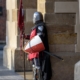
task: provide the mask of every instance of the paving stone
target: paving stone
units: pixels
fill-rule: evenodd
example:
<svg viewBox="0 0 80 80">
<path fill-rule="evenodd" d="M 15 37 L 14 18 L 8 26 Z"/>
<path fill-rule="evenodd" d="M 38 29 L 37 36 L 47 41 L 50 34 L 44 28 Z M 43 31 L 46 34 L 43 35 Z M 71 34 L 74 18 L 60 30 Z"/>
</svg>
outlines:
<svg viewBox="0 0 80 80">
<path fill-rule="evenodd" d="M 11 70 L 10 70 L 7 68 L 3 66 L 3 58 L 2 60 L 3 55 L 3 51 L 1 49 L 0 54 L 0 80 L 24 80 L 24 78 L 22 76 Z"/>
</svg>

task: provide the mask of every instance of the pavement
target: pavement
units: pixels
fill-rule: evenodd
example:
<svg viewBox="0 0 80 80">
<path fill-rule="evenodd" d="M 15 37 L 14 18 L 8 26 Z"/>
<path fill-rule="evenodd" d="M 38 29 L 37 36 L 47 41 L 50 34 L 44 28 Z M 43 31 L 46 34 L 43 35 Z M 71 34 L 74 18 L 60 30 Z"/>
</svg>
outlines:
<svg viewBox="0 0 80 80">
<path fill-rule="evenodd" d="M 3 66 L 3 50 L 0 50 L 0 80 L 24 80 L 24 78 L 22 76 L 11 70 L 10 70 L 7 68 Z M 26 80 L 27 80 L 27 79 L 26 78 Z"/>
</svg>

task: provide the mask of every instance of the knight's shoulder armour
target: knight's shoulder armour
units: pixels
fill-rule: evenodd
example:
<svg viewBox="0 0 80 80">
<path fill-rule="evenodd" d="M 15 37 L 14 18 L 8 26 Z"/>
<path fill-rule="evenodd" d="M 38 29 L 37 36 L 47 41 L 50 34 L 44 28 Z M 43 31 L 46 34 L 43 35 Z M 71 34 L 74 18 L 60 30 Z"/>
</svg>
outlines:
<svg viewBox="0 0 80 80">
<path fill-rule="evenodd" d="M 44 28 L 41 24 L 39 27 L 38 25 L 38 30 L 41 31 L 43 31 L 43 27 Z"/>
</svg>

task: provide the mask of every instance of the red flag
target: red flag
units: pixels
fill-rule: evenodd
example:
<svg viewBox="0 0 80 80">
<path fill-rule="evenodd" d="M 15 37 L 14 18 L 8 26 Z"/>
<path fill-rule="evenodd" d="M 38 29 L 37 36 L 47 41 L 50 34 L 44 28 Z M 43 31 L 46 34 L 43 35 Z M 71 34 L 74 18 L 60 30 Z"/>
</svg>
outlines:
<svg viewBox="0 0 80 80">
<path fill-rule="evenodd" d="M 22 31 L 24 27 L 24 15 L 23 11 L 22 0 L 20 0 L 20 3 L 18 15 L 18 25 L 20 29 L 20 31 Z"/>
<path fill-rule="evenodd" d="M 20 30 L 20 47 L 22 50 L 23 44 L 24 40 L 23 42 L 24 29 L 24 15 L 23 11 L 22 0 L 20 0 L 20 2 L 18 14 L 18 26 Z M 22 52 L 21 53 L 22 55 Z"/>
</svg>

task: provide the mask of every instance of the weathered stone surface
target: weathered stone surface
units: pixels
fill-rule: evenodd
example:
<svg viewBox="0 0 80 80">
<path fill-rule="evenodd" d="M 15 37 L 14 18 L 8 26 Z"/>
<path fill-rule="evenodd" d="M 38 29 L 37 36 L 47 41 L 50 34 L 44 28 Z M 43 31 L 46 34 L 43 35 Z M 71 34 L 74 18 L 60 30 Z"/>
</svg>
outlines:
<svg viewBox="0 0 80 80">
<path fill-rule="evenodd" d="M 75 44 L 65 44 L 67 45 L 63 44 L 57 45 L 58 44 L 54 45 L 51 45 L 49 46 L 50 50 L 50 52 L 70 52 L 68 51 L 72 52 L 75 52 Z"/>
<path fill-rule="evenodd" d="M 11 0 L 9 2 L 11 1 L 11 5 L 12 7 L 10 8 L 14 9 L 17 9 L 17 0 Z"/>
<path fill-rule="evenodd" d="M 37 8 L 37 0 L 31 1 L 33 0 L 23 0 L 23 7 L 24 9 L 31 8 Z M 17 0 L 17 8 L 19 8 L 20 0 Z"/>
<path fill-rule="evenodd" d="M 33 72 L 32 71 L 30 72 L 31 71 L 26 71 L 25 74 L 26 80 L 32 80 L 33 78 Z M 22 75 L 20 76 L 24 77 L 24 72 L 17 72 L 17 74 Z M 19 78 L 19 80 L 20 80 L 20 79 Z"/>
<path fill-rule="evenodd" d="M 24 9 L 25 8 L 37 8 L 37 0 L 31 1 L 33 0 L 23 0 Z"/>
<path fill-rule="evenodd" d="M 45 2 L 47 0 L 37 0 L 37 4 L 39 4 L 41 2 Z"/>
<path fill-rule="evenodd" d="M 25 32 L 26 34 L 30 34 L 31 30 L 31 28 L 34 26 L 33 22 L 26 22 L 25 25 Z"/>
<path fill-rule="evenodd" d="M 77 36 L 77 34 L 75 33 L 58 33 L 56 34 L 48 34 L 49 43 L 50 45 L 55 44 L 76 44 Z"/>
<path fill-rule="evenodd" d="M 77 0 L 54 0 L 57 1 L 79 1 Z"/>
<path fill-rule="evenodd" d="M 21 54 L 20 50 L 16 50 L 15 53 L 15 60 L 14 58 L 15 62 L 15 71 L 24 71 L 24 53 L 23 50 Z M 26 69 L 25 70 L 31 70 L 32 68 L 31 64 L 28 60 L 27 62 L 27 54 L 25 52 L 26 57 L 25 55 L 25 67 Z M 21 55 L 22 53 L 22 57 Z"/>
<path fill-rule="evenodd" d="M 55 8 L 54 6 L 55 10 L 54 8 L 54 13 L 75 13 L 75 15 L 78 11 L 78 2 L 77 1 L 75 2 L 76 1 L 72 2 L 67 1 L 65 2 L 66 1 L 60 2 L 62 1 L 56 1 L 55 4 Z M 76 18 L 77 18 L 77 17 L 76 16 Z"/>
<path fill-rule="evenodd" d="M 49 33 L 74 33 L 74 29 L 75 27 L 71 25 L 61 25 L 51 24 L 47 24 L 47 29 Z"/>
<path fill-rule="evenodd" d="M 69 52 L 65 53 L 67 52 L 62 52 L 60 53 L 53 53 L 60 56 L 65 60 L 63 61 L 62 61 L 54 57 L 51 57 L 52 67 L 52 73 L 53 71 L 52 79 L 50 80 L 74 80 L 74 67 L 75 63 L 77 63 L 80 59 L 80 53 L 75 53 L 71 52 L 73 53 Z"/>
<path fill-rule="evenodd" d="M 75 25 L 75 14 L 45 14 L 45 22 L 51 24 L 51 23 L 61 25 Z"/>
<path fill-rule="evenodd" d="M 54 0 L 57 1 L 79 1 L 77 0 Z"/>
<path fill-rule="evenodd" d="M 31 30 L 32 26 L 33 28 L 34 26 L 33 22 L 24 22 L 25 32 L 25 34 L 30 34 Z M 20 30 L 18 28 L 18 36 L 20 34 Z"/>
<path fill-rule="evenodd" d="M 79 1 L 77 0 L 39 0 L 39 2 L 44 2 L 48 1 L 46 2 L 53 1 L 51 2 L 58 1 Z"/>
<path fill-rule="evenodd" d="M 17 14 L 18 10 L 16 9 L 12 9 L 12 21 L 17 21 Z"/>
<path fill-rule="evenodd" d="M 38 11 L 35 9 L 26 9 L 26 15 L 25 13 L 26 22 L 33 22 L 33 16 L 34 12 Z"/>
<path fill-rule="evenodd" d="M 45 2 L 42 3 L 41 1 L 37 6 L 38 6 L 37 9 L 39 12 L 44 13 L 45 13 L 45 9 L 46 11 L 45 6 Z"/>
<path fill-rule="evenodd" d="M 51 2 L 49 1 L 45 3 L 45 12 L 48 13 L 53 13 L 54 11 L 54 4 L 51 0 Z"/>
</svg>

